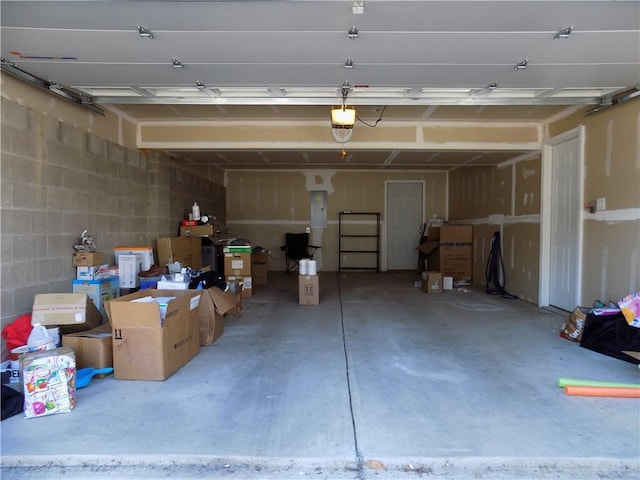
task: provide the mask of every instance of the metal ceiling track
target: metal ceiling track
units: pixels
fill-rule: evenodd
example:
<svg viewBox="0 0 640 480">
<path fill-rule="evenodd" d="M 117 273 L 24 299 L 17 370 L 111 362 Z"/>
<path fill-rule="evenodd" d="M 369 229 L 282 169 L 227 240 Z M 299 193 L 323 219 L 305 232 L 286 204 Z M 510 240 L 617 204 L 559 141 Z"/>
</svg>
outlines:
<svg viewBox="0 0 640 480">
<path fill-rule="evenodd" d="M 349 105 L 395 105 L 418 106 L 443 105 L 475 105 L 479 106 L 504 105 L 600 105 L 603 100 L 599 97 L 561 97 L 557 98 L 543 97 L 522 98 L 496 97 L 489 98 L 485 96 L 477 98 L 473 97 L 465 98 L 453 97 L 449 98 L 424 96 L 419 98 L 413 98 L 385 97 L 377 95 L 368 96 L 364 94 L 357 97 L 350 97 Z M 342 99 L 337 94 L 335 98 L 319 97 L 297 97 L 293 98 L 279 97 L 197 97 L 199 98 L 173 96 L 151 97 L 103 96 L 97 96 L 91 97 L 92 103 L 97 104 L 187 105 L 302 105 L 311 106 L 315 105 L 324 106 L 339 104 Z"/>
<path fill-rule="evenodd" d="M 1 58 L 0 61 L 1 70 L 10 75 L 41 89 L 53 94 L 65 100 L 88 109 L 95 113 L 104 116 L 106 112 L 101 108 L 96 106 L 90 97 L 83 94 L 72 89 L 38 77 L 20 68 L 15 64 L 6 60 L 5 58 Z"/>
</svg>

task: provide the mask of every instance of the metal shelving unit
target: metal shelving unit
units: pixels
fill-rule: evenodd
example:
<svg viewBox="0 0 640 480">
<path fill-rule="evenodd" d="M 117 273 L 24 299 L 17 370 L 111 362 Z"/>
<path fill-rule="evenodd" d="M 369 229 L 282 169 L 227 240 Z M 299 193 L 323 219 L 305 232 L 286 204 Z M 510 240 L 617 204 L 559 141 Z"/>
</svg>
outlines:
<svg viewBox="0 0 640 480">
<path fill-rule="evenodd" d="M 349 270 L 371 270 L 380 271 L 380 212 L 356 212 L 344 211 L 339 213 L 338 236 L 338 271 Z M 371 257 L 375 256 L 375 267 L 369 264 L 363 265 L 353 265 L 347 266 L 343 265 L 343 254 L 354 254 L 354 257 L 360 257 L 362 261 L 371 262 Z M 367 248 L 356 248 L 351 246 L 355 243 L 357 245 L 367 244 Z M 354 221 L 361 217 L 361 222 L 355 224 Z M 350 221 L 346 221 L 348 216 Z"/>
</svg>

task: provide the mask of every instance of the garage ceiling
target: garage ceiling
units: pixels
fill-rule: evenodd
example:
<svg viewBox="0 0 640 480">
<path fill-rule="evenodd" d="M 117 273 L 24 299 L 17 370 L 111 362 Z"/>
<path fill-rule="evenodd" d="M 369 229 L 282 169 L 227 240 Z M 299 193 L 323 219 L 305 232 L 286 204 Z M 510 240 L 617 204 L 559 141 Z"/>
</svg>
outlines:
<svg viewBox="0 0 640 480">
<path fill-rule="evenodd" d="M 356 129 L 394 122 L 544 122 L 589 106 L 605 106 L 630 93 L 634 96 L 640 83 L 640 1 L 396 1 L 388 0 L 214 1 L 86 1 L 1 1 L 3 71 L 33 78 L 52 91 L 69 95 L 74 101 L 120 112 L 140 121 L 262 121 L 325 122 L 330 133 L 329 105 L 340 104 L 343 84 L 348 83 L 347 102 L 357 108 Z M 327 148 L 308 149 L 167 149 L 179 162 L 237 168 L 351 167 L 356 168 L 447 168 L 501 163 L 531 153 L 524 150 L 495 151 L 436 148 L 409 151 L 378 148 L 350 149 L 346 159 L 336 154 L 343 146 L 328 144 Z"/>
</svg>

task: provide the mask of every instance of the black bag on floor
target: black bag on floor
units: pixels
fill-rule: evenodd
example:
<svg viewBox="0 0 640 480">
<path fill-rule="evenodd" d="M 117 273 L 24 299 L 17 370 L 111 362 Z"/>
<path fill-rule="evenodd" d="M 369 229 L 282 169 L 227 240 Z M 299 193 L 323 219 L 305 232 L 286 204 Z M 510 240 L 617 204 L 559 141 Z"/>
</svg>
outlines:
<svg viewBox="0 0 640 480">
<path fill-rule="evenodd" d="M 8 386 L 2 384 L 1 398 L 2 402 L 1 409 L 1 420 L 2 420 L 23 412 L 24 398 L 23 394 Z"/>
<path fill-rule="evenodd" d="M 630 326 L 622 313 L 611 315 L 596 315 L 590 312 L 586 318 L 585 324 L 580 346 L 596 352 L 622 360 L 636 364 L 640 364 L 640 360 L 634 358 L 621 352 L 630 351 L 640 352 L 640 328 Z"/>
</svg>

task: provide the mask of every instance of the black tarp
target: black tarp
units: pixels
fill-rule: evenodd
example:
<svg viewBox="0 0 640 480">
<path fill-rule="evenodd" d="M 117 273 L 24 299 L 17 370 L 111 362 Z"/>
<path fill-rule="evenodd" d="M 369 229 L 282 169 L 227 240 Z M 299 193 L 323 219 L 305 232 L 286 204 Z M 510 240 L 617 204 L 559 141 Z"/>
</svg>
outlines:
<svg viewBox="0 0 640 480">
<path fill-rule="evenodd" d="M 622 360 L 636 364 L 640 364 L 640 360 L 623 353 L 623 351 L 629 351 L 640 352 L 640 328 L 630 326 L 622 313 L 609 315 L 596 315 L 591 312 L 587 316 L 580 346 L 596 352 Z"/>
</svg>

